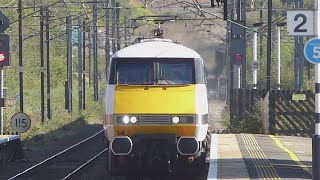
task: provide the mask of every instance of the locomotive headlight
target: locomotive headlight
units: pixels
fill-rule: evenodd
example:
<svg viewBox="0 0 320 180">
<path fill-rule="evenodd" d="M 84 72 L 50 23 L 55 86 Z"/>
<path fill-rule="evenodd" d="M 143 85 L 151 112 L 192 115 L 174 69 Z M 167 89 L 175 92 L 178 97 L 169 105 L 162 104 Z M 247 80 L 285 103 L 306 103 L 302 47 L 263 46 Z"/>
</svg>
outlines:
<svg viewBox="0 0 320 180">
<path fill-rule="evenodd" d="M 130 118 L 130 122 L 134 124 L 135 123 L 137 122 L 137 117 L 133 116 L 131 117 Z"/>
<path fill-rule="evenodd" d="M 129 116 L 124 116 L 123 119 L 122 119 L 124 124 L 128 124 L 130 121 L 130 120 Z"/>
<path fill-rule="evenodd" d="M 114 122 L 117 124 L 128 125 L 133 124 L 137 124 L 138 120 L 138 116 L 130 115 L 116 115 L 114 119 Z"/>
<path fill-rule="evenodd" d="M 175 123 L 175 124 L 179 123 L 180 120 L 179 117 L 175 116 L 172 118 L 173 123 Z"/>
<path fill-rule="evenodd" d="M 194 115 L 174 115 L 172 119 L 173 124 L 193 124 L 195 123 L 195 119 Z"/>
</svg>

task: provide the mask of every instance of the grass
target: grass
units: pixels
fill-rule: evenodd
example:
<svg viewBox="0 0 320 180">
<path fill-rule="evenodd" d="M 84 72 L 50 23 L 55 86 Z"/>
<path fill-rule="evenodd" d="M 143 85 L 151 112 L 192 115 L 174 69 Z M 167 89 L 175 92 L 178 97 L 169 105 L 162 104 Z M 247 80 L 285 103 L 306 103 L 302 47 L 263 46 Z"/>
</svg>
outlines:
<svg viewBox="0 0 320 180">
<path fill-rule="evenodd" d="M 24 95 L 24 112 L 30 116 L 32 123 L 30 129 L 25 133 L 23 133 L 22 138 L 25 139 L 29 139 L 37 135 L 41 134 L 45 134 L 63 127 L 65 125 L 77 119 L 82 118 L 84 119 L 86 123 L 102 123 L 101 116 L 102 118 L 102 105 L 101 101 L 94 102 L 93 97 L 93 89 L 87 83 L 86 104 L 86 110 L 79 112 L 78 109 L 78 103 L 77 82 L 75 78 L 73 81 L 73 111 L 70 113 L 64 109 L 64 87 L 60 85 L 52 88 L 51 93 L 52 100 L 51 101 L 52 115 L 52 119 L 50 120 L 46 118 L 45 122 L 41 122 L 41 112 L 40 107 L 41 103 L 40 94 L 40 88 L 26 89 Z M 10 134 L 14 133 L 13 129 L 10 126 L 10 119 L 12 115 L 19 111 L 19 105 L 15 102 L 11 102 L 11 106 L 5 109 L 5 125 L 4 129 L 6 134 Z M 65 131 L 66 134 L 62 134 L 59 136 L 63 136 L 72 133 L 72 132 Z M 45 107 L 47 102 L 45 98 Z M 44 111 L 47 111 L 46 106 Z"/>
</svg>

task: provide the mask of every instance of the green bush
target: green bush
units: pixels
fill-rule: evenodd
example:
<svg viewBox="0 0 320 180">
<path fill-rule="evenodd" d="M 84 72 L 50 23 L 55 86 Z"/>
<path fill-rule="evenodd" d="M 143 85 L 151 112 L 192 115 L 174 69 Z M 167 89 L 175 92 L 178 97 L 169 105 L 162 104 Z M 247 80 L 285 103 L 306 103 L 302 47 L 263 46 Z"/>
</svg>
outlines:
<svg viewBox="0 0 320 180">
<path fill-rule="evenodd" d="M 262 102 L 261 101 L 257 101 L 255 104 L 255 106 L 251 108 L 251 110 L 246 112 L 243 117 L 238 117 L 231 119 L 227 129 L 228 132 L 233 133 L 249 133 L 260 134 L 264 133 L 264 131 L 261 119 L 261 106 Z"/>
</svg>

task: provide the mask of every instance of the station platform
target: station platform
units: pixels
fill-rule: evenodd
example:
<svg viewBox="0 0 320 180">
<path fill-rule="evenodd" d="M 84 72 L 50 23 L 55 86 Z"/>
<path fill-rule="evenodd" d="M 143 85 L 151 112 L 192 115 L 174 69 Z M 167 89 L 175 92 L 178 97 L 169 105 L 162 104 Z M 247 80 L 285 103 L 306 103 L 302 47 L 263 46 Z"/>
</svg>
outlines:
<svg viewBox="0 0 320 180">
<path fill-rule="evenodd" d="M 286 136 L 278 136 L 255 134 L 212 134 L 210 161 L 208 180 L 225 179 L 239 180 L 252 179 L 293 180 L 291 179 L 299 180 L 312 179 L 312 139 L 310 138 Z"/>
<path fill-rule="evenodd" d="M 0 144 L 2 144 L 6 143 L 10 141 L 14 141 L 15 140 L 20 139 L 19 135 L 0 135 Z"/>
<path fill-rule="evenodd" d="M 4 163 L 9 161 L 13 161 L 15 160 L 24 158 L 24 154 L 23 153 L 19 135 L 0 135 L 0 163 Z"/>
</svg>

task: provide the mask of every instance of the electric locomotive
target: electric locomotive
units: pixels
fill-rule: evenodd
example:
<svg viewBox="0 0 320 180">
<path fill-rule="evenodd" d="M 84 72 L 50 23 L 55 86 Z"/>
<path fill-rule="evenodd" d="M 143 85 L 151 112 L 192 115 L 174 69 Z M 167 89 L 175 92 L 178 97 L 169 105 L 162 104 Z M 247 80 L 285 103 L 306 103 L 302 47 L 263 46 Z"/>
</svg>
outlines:
<svg viewBox="0 0 320 180">
<path fill-rule="evenodd" d="M 104 101 L 105 106 L 104 123 L 105 134 L 108 142 L 107 170 L 114 175 L 144 174 L 173 173 L 178 174 L 193 173 L 198 174 L 204 170 L 207 164 L 206 159 L 210 146 L 210 137 L 208 131 L 208 102 L 205 70 L 203 60 L 199 54 L 191 49 L 168 40 L 155 38 L 146 40 L 122 49 L 113 54 L 110 60 L 108 70 L 108 79 Z"/>
</svg>

